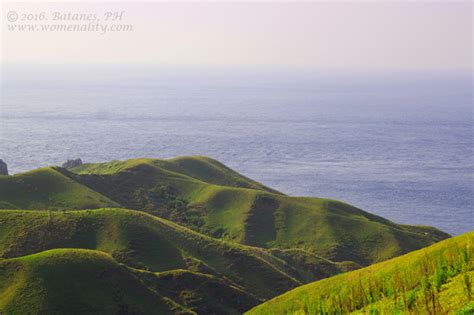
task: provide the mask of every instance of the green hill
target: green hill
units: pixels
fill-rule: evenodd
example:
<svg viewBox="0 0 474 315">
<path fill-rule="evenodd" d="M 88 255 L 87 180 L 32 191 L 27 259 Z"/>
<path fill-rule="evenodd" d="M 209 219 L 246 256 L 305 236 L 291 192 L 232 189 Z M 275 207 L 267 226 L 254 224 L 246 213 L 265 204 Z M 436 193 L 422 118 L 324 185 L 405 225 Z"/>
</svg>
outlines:
<svg viewBox="0 0 474 315">
<path fill-rule="evenodd" d="M 117 264 L 109 255 L 96 251 L 72 249 L 57 249 L 28 256 L 0 261 L 0 312 L 7 314 L 124 314 L 132 313 L 151 314 L 187 314 L 191 313 L 171 300 L 162 296 L 157 292 L 148 288 L 126 268 Z"/>
<path fill-rule="evenodd" d="M 0 209 L 65 209 L 79 209 L 109 207 L 115 207 L 119 206 L 108 198 L 68 177 L 59 172 L 55 168 L 47 167 L 36 170 L 12 176 L 0 176 Z"/>
<path fill-rule="evenodd" d="M 0 257 L 7 258 L 19 257 L 55 248 L 78 248 L 98 250 L 109 254 L 119 262 L 134 268 L 154 272 L 182 269 L 213 275 L 225 280 L 232 285 L 243 289 L 258 298 L 265 299 L 280 294 L 305 282 L 330 276 L 347 269 L 347 267 L 317 257 L 311 262 L 296 264 L 290 258 L 291 256 L 272 255 L 271 251 L 223 241 L 205 236 L 171 222 L 141 212 L 121 209 L 102 209 L 98 210 L 56 212 L 5 210 L 0 212 Z M 305 273 L 297 271 L 303 265 L 310 271 Z"/>
<path fill-rule="evenodd" d="M 72 169 L 74 172 L 82 174 L 112 174 L 145 164 L 170 172 L 184 175 L 191 178 L 204 182 L 216 185 L 245 188 L 260 190 L 282 194 L 277 191 L 265 186 L 234 171 L 223 164 L 211 158 L 200 156 L 195 156 L 189 157 L 185 156 L 166 160 L 154 159 L 149 158 L 135 159 L 124 161 L 115 161 L 102 163 L 88 164 L 84 164 L 78 167 Z"/>
<path fill-rule="evenodd" d="M 470 314 L 474 313 L 474 295 L 473 288 L 474 266 L 473 255 L 474 231 L 466 234 L 443 241 L 429 247 L 380 263 L 358 270 L 342 274 L 299 287 L 252 309 L 245 314 L 337 314 L 355 313 L 386 314 Z"/>
<path fill-rule="evenodd" d="M 155 273 L 137 270 L 118 263 L 110 256 L 100 251 L 79 249 L 54 249 L 23 257 L 0 260 L 0 312 L 7 314 L 173 314 L 240 314 L 251 306 L 257 304 L 258 300 L 237 287 L 231 285 L 227 282 L 214 276 L 185 270 L 177 270 Z"/>
<path fill-rule="evenodd" d="M 394 257 L 423 247 L 450 236 L 434 228 L 399 225 L 344 203 L 328 199 L 286 196 L 238 174 L 215 160 L 202 157 L 182 157 L 168 160 L 140 159 L 83 165 L 70 171 L 60 168 L 52 168 L 42 171 L 42 185 L 37 184 L 37 171 L 3 178 L 9 190 L 18 194 L 19 198 L 12 198 L 13 194 L 3 193 L 0 197 L 0 204 L 24 209 L 53 208 L 57 207 L 76 209 L 110 207 L 120 207 L 144 211 L 175 222 L 207 235 L 248 245 L 265 248 L 296 249 L 335 261 L 351 261 L 358 265 L 366 265 Z M 47 191 L 40 194 L 28 194 L 30 187 Z M 11 187 L 8 183 L 20 180 L 23 186 Z M 49 184 L 56 182 L 66 183 L 57 185 Z"/>
<path fill-rule="evenodd" d="M 371 214 L 344 203 L 328 199 L 286 196 L 240 176 L 214 160 L 200 157 L 184 157 L 170 160 L 145 159 L 85 165 L 73 170 L 76 174 L 65 174 L 127 208 L 141 210 L 173 221 L 208 235 L 258 247 L 288 249 L 298 248 L 337 261 L 353 261 L 362 266 L 387 259 L 431 244 L 449 236 L 433 228 L 398 225 L 383 218 Z M 235 185 L 237 177 L 243 184 Z"/>
<path fill-rule="evenodd" d="M 376 262 L 382 261 L 432 244 L 450 236 L 432 227 L 400 225 L 344 203 L 328 199 L 287 196 L 241 175 L 216 161 L 205 157 L 182 157 L 168 160 L 140 159 L 83 165 L 72 170 L 56 167 L 44 168 L 12 176 L 0 176 L 0 229 L 0 313 L 24 313 L 26 309 L 34 313 L 150 313 L 150 309 L 160 313 L 240 314 L 264 301 L 309 282 L 326 278 Z M 321 306 L 331 308 L 331 304 Z"/>
</svg>

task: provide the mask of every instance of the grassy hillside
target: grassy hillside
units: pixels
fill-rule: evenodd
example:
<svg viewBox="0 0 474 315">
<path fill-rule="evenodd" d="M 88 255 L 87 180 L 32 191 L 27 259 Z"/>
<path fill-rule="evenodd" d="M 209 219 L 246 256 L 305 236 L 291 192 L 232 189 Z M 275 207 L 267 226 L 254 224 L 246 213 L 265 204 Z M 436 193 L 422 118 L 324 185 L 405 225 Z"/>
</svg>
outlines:
<svg viewBox="0 0 474 315">
<path fill-rule="evenodd" d="M 226 242 L 208 237 L 168 221 L 141 212 L 121 209 L 101 209 L 97 210 L 54 212 L 6 210 L 0 212 L 0 257 L 10 258 L 23 256 L 54 248 L 81 248 L 98 250 L 112 255 L 116 260 L 133 268 L 155 272 L 183 269 L 217 276 L 236 287 L 242 288 L 259 298 L 264 299 L 280 294 L 307 281 L 327 277 L 347 268 L 321 258 L 316 263 L 318 267 L 314 268 L 315 261 L 306 263 L 295 263 L 288 257 L 276 255 L 267 250 Z M 309 271 L 298 271 L 302 265 Z"/>
<path fill-rule="evenodd" d="M 53 168 L 48 167 L 12 176 L 0 176 L 0 209 L 65 209 L 80 209 L 106 207 L 115 207 L 119 206 L 108 198 L 93 190 L 62 174 Z"/>
<path fill-rule="evenodd" d="M 72 249 L 57 249 L 28 256 L 0 261 L 0 312 L 7 314 L 102 314 L 125 314 L 130 313 L 153 314 L 187 314 L 191 313 L 171 300 L 148 288 L 126 268 L 117 264 L 111 257 L 103 253 L 95 251 Z"/>
<path fill-rule="evenodd" d="M 473 255 L 474 231 L 466 234 L 443 241 L 431 246 L 402 256 L 358 270 L 342 274 L 297 288 L 273 299 L 250 310 L 247 314 L 339 314 L 344 313 L 397 314 L 407 313 L 420 314 L 472 314 L 474 310 L 474 295 L 473 288 L 474 266 Z"/>
<path fill-rule="evenodd" d="M 200 156 L 195 156 L 189 157 L 185 156 L 166 160 L 146 158 L 123 161 L 115 161 L 103 163 L 87 164 L 82 165 L 73 169 L 74 172 L 82 174 L 112 174 L 132 168 L 139 165 L 148 164 L 156 168 L 160 168 L 167 171 L 183 175 L 204 182 L 217 185 L 245 188 L 267 191 L 274 193 L 279 193 L 277 191 L 265 186 L 234 171 L 223 164 L 211 158 Z"/>
<path fill-rule="evenodd" d="M 58 314 L 198 314 L 240 314 L 247 309 L 249 305 L 256 305 L 258 300 L 241 290 L 214 276 L 183 270 L 176 270 L 158 273 L 136 270 L 117 263 L 112 257 L 100 251 L 79 249 L 54 249 L 23 257 L 0 260 L 0 311 L 9 314 L 35 314 L 39 313 Z"/>
<path fill-rule="evenodd" d="M 139 272 L 139 276 L 148 287 L 159 292 L 186 307 L 199 314 L 240 314 L 249 309 L 249 305 L 254 305 L 258 304 L 258 299 L 247 293 L 242 289 L 232 285 L 229 282 L 212 275 L 194 272 L 187 270 L 175 270 L 159 273 Z"/>
<path fill-rule="evenodd" d="M 19 198 L 11 198 L 12 194 L 6 193 L 0 196 L 0 203 L 11 204 L 16 208 L 37 209 L 41 206 L 51 208 L 59 206 L 77 209 L 116 206 L 143 211 L 172 221 L 213 237 L 264 248 L 295 249 L 335 261 L 351 261 L 359 265 L 365 265 L 391 258 L 404 253 L 427 246 L 449 236 L 433 228 L 399 225 L 346 204 L 328 199 L 286 196 L 240 175 L 214 160 L 202 157 L 183 157 L 169 160 L 142 159 L 83 165 L 70 171 L 59 168 L 48 169 L 44 177 L 52 177 L 42 181 L 49 183 L 36 189 L 49 190 L 40 194 L 27 194 L 29 187 L 38 187 L 26 173 L 2 179 L 6 181 L 22 178 L 23 186 L 8 187 L 9 191 L 17 193 Z M 54 185 L 49 184 L 60 180 L 62 184 Z"/>
<path fill-rule="evenodd" d="M 399 225 L 341 202 L 318 198 L 292 197 L 274 193 L 269 189 L 242 179 L 245 184 L 235 185 L 236 179 L 240 177 L 217 162 L 206 158 L 185 157 L 169 160 L 159 160 L 145 159 L 87 165 L 73 170 L 81 175 L 70 174 L 69 176 L 106 196 L 127 208 L 142 210 L 187 226 L 208 235 L 258 247 L 288 249 L 298 248 L 337 261 L 351 261 L 364 265 L 384 260 L 431 244 L 449 236 L 433 228 Z M 254 187 L 258 189 L 241 188 L 234 186 Z"/>
<path fill-rule="evenodd" d="M 344 203 L 328 199 L 287 196 L 241 175 L 216 161 L 205 157 L 183 157 L 169 160 L 140 159 L 83 165 L 72 170 L 56 167 L 45 168 L 12 176 L 0 176 L 0 239 L 0 313 L 110 313 L 162 313 L 239 314 L 268 299 L 307 283 L 391 258 L 432 244 L 450 236 L 434 228 L 397 224 Z M 289 304 L 281 309 L 299 312 L 314 313 L 315 307 L 331 311 L 369 311 L 380 306 L 392 310 L 403 305 L 417 310 L 431 291 L 435 307 L 445 307 L 454 299 L 460 308 L 464 302 L 459 286 L 471 278 L 466 270 L 470 265 L 450 258 L 439 265 L 422 264 L 427 279 L 419 290 L 410 270 L 417 270 L 411 265 L 401 265 L 405 279 L 388 267 L 389 274 L 363 282 L 346 279 L 316 302 L 309 297 L 304 298 L 305 304 Z M 441 279 L 433 292 L 431 273 L 438 268 L 435 275 Z M 391 292 L 385 283 L 394 283 Z M 342 283 L 350 283 L 345 290 Z"/>
</svg>

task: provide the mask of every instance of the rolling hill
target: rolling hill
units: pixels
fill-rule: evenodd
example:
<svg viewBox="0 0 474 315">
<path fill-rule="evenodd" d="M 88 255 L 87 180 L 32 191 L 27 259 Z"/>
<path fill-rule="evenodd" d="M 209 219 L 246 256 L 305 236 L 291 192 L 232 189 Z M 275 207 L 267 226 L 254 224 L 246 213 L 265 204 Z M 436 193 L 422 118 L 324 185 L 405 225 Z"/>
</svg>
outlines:
<svg viewBox="0 0 474 315">
<path fill-rule="evenodd" d="M 366 265 L 394 257 L 431 244 L 450 236 L 440 231 L 429 227 L 400 225 L 347 204 L 329 199 L 287 196 L 238 174 L 215 160 L 203 157 L 183 157 L 169 160 L 141 159 L 82 165 L 69 171 L 58 167 L 46 168 L 17 175 L 0 177 L 0 207 L 10 209 L 88 209 L 110 207 L 119 207 L 143 211 L 188 227 L 206 235 L 262 248 L 297 249 L 335 261 L 351 261 L 358 265 Z"/>
<path fill-rule="evenodd" d="M 0 291 L 0 313 L 22 313 L 26 308 L 41 313 L 148 313 L 150 308 L 162 313 L 239 314 L 268 299 L 310 282 L 326 278 L 400 255 L 446 239 L 449 235 L 431 227 L 400 225 L 347 204 L 329 199 L 287 196 L 237 173 L 217 161 L 203 157 L 182 157 L 168 160 L 139 159 L 82 165 L 72 169 L 49 167 L 11 176 L 0 176 Z M 80 276 L 86 270 L 92 271 L 85 277 Z M 77 283 L 69 289 L 67 283 Z M 60 300 L 72 300 L 70 305 Z M 58 279 L 52 276 L 58 270 Z"/>
<path fill-rule="evenodd" d="M 298 273 L 282 259 L 273 256 L 265 250 L 221 241 L 202 235 L 168 221 L 136 211 L 117 209 L 101 209 L 86 211 L 68 211 L 63 213 L 32 211 L 0 211 L 0 257 L 7 258 L 19 257 L 55 248 L 78 248 L 98 250 L 110 254 L 115 260 L 134 268 L 155 272 L 185 269 L 218 276 L 262 299 L 273 296 L 301 284 L 295 277 Z"/>
<path fill-rule="evenodd" d="M 240 314 L 258 301 L 256 298 L 214 276 L 185 270 L 177 270 L 155 273 L 134 269 L 118 263 L 110 255 L 95 250 L 73 249 L 55 249 L 13 259 L 0 260 L 0 312 L 7 314 L 79 314 Z"/>
<path fill-rule="evenodd" d="M 119 205 L 97 192 L 81 184 L 57 171 L 55 168 L 47 167 L 11 176 L 0 176 L 0 209 L 33 209 L 40 210 L 49 209 L 53 210 L 58 209 L 81 209 L 107 207 L 116 207 Z"/>
<path fill-rule="evenodd" d="M 302 252 L 276 253 L 270 250 L 247 246 L 212 238 L 160 218 L 142 212 L 122 209 L 99 209 L 67 212 L 6 210 L 0 211 L 0 258 L 9 259 L 29 255 L 51 249 L 74 248 L 96 250 L 109 254 L 118 262 L 138 270 L 153 272 L 161 272 L 179 270 L 186 270 L 209 275 L 221 280 L 229 286 L 245 290 L 257 305 L 258 301 L 272 297 L 311 280 L 324 278 L 352 268 L 344 264 L 335 263 L 314 255 Z M 246 304 L 247 309 L 253 305 Z"/>
<path fill-rule="evenodd" d="M 474 231 L 466 234 L 442 241 L 429 247 L 380 263 L 354 271 L 342 274 L 299 287 L 260 305 L 245 313 L 250 315 L 257 314 L 344 314 L 348 313 L 373 314 L 472 314 L 474 310 L 474 293 L 472 285 L 474 276 Z"/>
<path fill-rule="evenodd" d="M 164 296 L 148 288 L 126 268 L 117 264 L 109 255 L 96 251 L 72 249 L 57 249 L 19 258 L 0 260 L 0 312 L 7 314 L 76 314 L 80 313 L 99 314 L 124 314 L 128 313 L 157 314 L 193 314 Z"/>
</svg>

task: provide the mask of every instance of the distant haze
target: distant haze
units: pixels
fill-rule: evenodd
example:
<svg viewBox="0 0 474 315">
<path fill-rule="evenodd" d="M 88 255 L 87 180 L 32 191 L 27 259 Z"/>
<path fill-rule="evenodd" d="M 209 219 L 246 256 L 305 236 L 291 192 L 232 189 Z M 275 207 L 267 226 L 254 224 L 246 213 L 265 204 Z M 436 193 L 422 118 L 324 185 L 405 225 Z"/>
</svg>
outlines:
<svg viewBox="0 0 474 315">
<path fill-rule="evenodd" d="M 3 22 L 2 61 L 8 63 L 58 64 L 109 63 L 227 65 L 256 65 L 313 68 L 380 71 L 431 70 L 472 70 L 472 5 L 471 1 L 461 2 L 400 1 L 396 2 L 313 2 L 287 3 L 283 2 L 239 3 L 125 3 L 121 4 L 97 3 L 57 3 L 3 4 Z M 18 12 L 66 12 L 79 13 L 86 12 L 124 11 L 123 23 L 133 24 L 133 31 L 110 33 L 102 35 L 95 32 L 13 32 L 6 29 L 6 14 L 12 10 Z"/>
</svg>

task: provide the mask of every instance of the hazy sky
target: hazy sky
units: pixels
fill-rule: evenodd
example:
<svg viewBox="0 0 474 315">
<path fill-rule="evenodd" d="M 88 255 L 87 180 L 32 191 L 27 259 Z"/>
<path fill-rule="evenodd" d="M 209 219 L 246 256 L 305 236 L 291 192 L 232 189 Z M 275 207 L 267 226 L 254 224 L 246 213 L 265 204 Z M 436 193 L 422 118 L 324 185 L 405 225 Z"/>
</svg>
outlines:
<svg viewBox="0 0 474 315">
<path fill-rule="evenodd" d="M 98 4 L 92 3 L 70 4 L 63 3 L 31 4 L 3 4 L 2 61 L 8 63 L 69 63 L 142 63 L 165 64 L 214 64 L 300 66 L 307 68 L 381 70 L 399 71 L 410 70 L 472 70 L 472 2 L 431 2 L 427 1 L 371 2 L 324 2 L 198 3 L 150 3 Z M 107 25 L 117 24 L 132 25 L 134 31 L 107 32 L 103 34 L 99 31 L 10 31 L 7 24 L 90 24 L 80 21 L 8 22 L 7 15 L 12 11 L 18 12 L 18 20 L 26 13 L 38 14 L 44 11 L 50 19 L 54 12 L 67 13 L 95 13 L 102 19 L 100 23 Z M 122 21 L 103 22 L 103 14 L 109 11 L 123 12 Z"/>
</svg>

